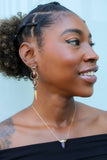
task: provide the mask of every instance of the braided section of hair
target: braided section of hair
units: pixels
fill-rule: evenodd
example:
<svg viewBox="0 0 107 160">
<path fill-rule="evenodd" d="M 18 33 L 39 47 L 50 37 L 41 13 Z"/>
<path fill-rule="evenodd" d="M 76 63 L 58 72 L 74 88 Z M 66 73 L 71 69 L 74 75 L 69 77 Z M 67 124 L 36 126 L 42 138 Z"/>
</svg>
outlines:
<svg viewBox="0 0 107 160">
<path fill-rule="evenodd" d="M 14 16 L 9 19 L 0 20 L 0 72 L 1 72 L 6 76 L 14 77 L 18 79 L 23 78 L 21 77 L 27 78 L 29 75 L 28 71 L 28 67 L 24 64 L 19 56 L 18 50 L 17 47 L 16 48 L 14 44 L 15 32 L 17 27 L 20 23 L 23 17 L 21 13 L 20 12 L 16 15 L 18 16 Z"/>
</svg>

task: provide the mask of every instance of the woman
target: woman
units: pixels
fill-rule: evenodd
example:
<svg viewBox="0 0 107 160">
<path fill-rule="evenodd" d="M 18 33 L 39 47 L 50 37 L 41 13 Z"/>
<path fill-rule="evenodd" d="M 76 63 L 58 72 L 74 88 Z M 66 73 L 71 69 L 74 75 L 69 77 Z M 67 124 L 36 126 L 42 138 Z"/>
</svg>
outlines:
<svg viewBox="0 0 107 160">
<path fill-rule="evenodd" d="M 33 82 L 35 90 L 35 97 L 32 105 L 0 124 L 0 145 L 1 149 L 0 154 L 0 160 L 14 159 L 27 160 L 36 159 L 40 160 L 44 159 L 55 160 L 60 159 L 87 160 L 85 159 L 94 160 L 102 160 L 107 159 L 107 112 L 93 108 L 84 104 L 74 101 L 73 96 L 90 97 L 93 92 L 93 86 L 96 81 L 96 77 L 94 74 L 98 69 L 97 62 L 98 56 L 92 48 L 93 44 L 91 37 L 91 34 L 88 29 L 85 22 L 76 14 L 56 2 L 47 4 L 40 5 L 23 18 L 14 17 L 9 20 L 5 20 L 1 22 L 0 31 L 0 68 L 1 72 L 5 73 L 9 76 L 12 76 L 18 78 L 30 78 Z"/>
</svg>

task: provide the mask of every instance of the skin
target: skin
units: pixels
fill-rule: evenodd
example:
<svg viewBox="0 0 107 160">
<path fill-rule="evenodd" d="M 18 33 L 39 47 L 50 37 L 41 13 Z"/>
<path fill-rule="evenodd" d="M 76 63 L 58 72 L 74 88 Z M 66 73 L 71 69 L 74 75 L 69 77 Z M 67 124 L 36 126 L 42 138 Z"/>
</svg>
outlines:
<svg viewBox="0 0 107 160">
<path fill-rule="evenodd" d="M 107 133 L 107 112 L 97 109 L 91 107 L 81 103 L 74 101 L 73 96 L 88 97 L 92 95 L 93 91 L 93 84 L 86 81 L 81 78 L 79 74 L 84 68 L 95 67 L 98 59 L 98 55 L 94 51 L 90 45 L 91 42 L 90 33 L 84 21 L 77 16 L 70 13 L 66 13 L 66 14 L 60 17 L 57 22 L 52 25 L 48 28 L 43 30 L 44 32 L 43 34 L 44 40 L 42 48 L 40 49 L 37 44 L 34 37 L 26 39 L 21 46 L 19 52 L 20 55 L 25 64 L 31 68 L 37 66 L 39 77 L 38 81 L 39 83 L 37 90 L 37 101 L 34 97 L 33 105 L 55 134 L 59 139 L 65 139 L 71 124 L 72 117 L 74 112 L 74 102 L 76 108 L 76 114 L 75 119 L 71 127 L 69 137 L 67 138 L 73 138 L 90 136 L 95 135 L 103 134 Z M 0 145 L 1 149 L 10 148 L 34 144 L 56 141 L 56 139 L 47 128 L 33 110 L 31 105 L 29 107 L 13 116 L 8 120 L 0 124 L 2 128 L 0 131 L 2 141 L 1 141 Z M 76 29 L 81 30 L 82 34 L 75 32 L 64 32 L 68 29 Z M 67 43 L 66 40 L 76 40 L 71 43 Z M 77 44 L 77 39 L 81 40 L 79 46 Z M 4 134 L 6 129 L 10 133 Z"/>
</svg>

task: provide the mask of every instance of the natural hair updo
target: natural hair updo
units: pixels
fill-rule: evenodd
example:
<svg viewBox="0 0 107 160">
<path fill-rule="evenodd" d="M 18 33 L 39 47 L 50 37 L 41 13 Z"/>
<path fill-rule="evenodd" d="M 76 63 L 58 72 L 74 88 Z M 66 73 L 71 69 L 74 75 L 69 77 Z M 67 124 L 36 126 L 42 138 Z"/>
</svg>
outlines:
<svg viewBox="0 0 107 160">
<path fill-rule="evenodd" d="M 42 45 L 43 40 L 42 35 L 42 31 L 44 27 L 48 27 L 52 24 L 54 23 L 55 19 L 54 13 L 60 12 L 61 11 L 65 12 L 69 11 L 68 9 L 61 5 L 57 2 L 54 2 L 46 4 L 37 6 L 37 8 L 33 9 L 29 14 L 23 17 L 20 13 L 16 16 L 12 17 L 9 19 L 1 20 L 0 23 L 0 72 L 1 72 L 5 75 L 19 79 L 22 78 L 26 78 L 24 79 L 30 78 L 31 69 L 27 66 L 24 64 L 19 55 L 19 48 L 21 44 L 25 41 L 26 41 L 26 37 L 32 37 L 32 28 L 33 30 L 33 36 L 36 37 L 38 45 L 40 48 Z"/>
</svg>

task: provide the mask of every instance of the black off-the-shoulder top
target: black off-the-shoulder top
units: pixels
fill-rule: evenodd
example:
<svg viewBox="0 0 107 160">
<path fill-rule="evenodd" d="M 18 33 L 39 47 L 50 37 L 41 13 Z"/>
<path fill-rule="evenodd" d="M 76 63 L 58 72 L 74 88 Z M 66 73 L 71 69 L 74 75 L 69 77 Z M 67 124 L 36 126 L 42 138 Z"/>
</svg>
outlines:
<svg viewBox="0 0 107 160">
<path fill-rule="evenodd" d="M 0 160 L 107 160 L 107 134 L 103 134 L 101 135 L 96 135 L 84 137 L 69 139 L 67 140 L 65 149 L 62 148 L 60 143 L 57 141 L 31 145 L 14 148 L 7 149 L 3 150 L 0 151 Z"/>
</svg>

